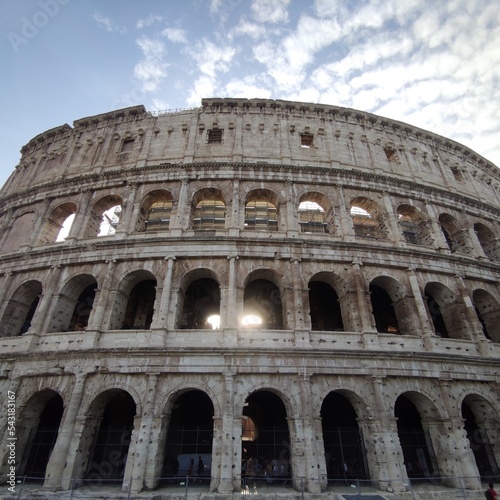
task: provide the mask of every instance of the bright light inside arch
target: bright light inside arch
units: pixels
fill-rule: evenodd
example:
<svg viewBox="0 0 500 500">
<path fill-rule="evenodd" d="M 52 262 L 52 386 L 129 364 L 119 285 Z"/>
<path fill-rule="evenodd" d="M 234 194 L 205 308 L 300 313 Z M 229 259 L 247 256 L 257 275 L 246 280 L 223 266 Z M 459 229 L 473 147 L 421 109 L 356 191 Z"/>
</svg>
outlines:
<svg viewBox="0 0 500 500">
<path fill-rule="evenodd" d="M 220 315 L 213 315 L 207 318 L 207 322 L 212 326 L 212 329 L 219 329 L 220 327 Z"/>
<path fill-rule="evenodd" d="M 250 314 L 251 315 L 247 315 L 242 318 L 242 325 L 245 326 L 253 326 L 260 325 L 262 324 L 262 320 L 259 316 Z"/>
</svg>

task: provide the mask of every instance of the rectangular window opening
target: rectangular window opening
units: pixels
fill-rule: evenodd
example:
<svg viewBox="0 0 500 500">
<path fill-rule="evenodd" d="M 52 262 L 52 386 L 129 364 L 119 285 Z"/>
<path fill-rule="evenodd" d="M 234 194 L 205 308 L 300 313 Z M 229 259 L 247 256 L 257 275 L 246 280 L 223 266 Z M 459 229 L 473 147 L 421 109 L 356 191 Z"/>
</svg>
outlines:
<svg viewBox="0 0 500 500">
<path fill-rule="evenodd" d="M 223 129 L 210 129 L 212 130 L 208 130 L 208 142 L 209 144 L 218 143 L 222 143 Z"/>
</svg>

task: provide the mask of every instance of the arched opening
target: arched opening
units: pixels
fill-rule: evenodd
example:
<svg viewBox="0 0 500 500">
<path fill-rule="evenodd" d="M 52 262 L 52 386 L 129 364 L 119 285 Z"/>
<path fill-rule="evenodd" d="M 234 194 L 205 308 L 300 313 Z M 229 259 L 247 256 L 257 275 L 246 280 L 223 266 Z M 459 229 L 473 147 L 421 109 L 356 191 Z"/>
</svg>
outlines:
<svg viewBox="0 0 500 500">
<path fill-rule="evenodd" d="M 333 216 L 333 211 L 328 199 L 323 195 L 319 193 L 308 193 L 302 196 L 298 208 L 298 215 L 300 227 L 302 233 L 328 233 L 332 224 Z"/>
<path fill-rule="evenodd" d="M 170 192 L 163 190 L 155 190 L 147 195 L 143 201 L 142 205 L 136 224 L 135 231 L 161 231 L 169 229 L 169 226 L 172 215 L 173 203 L 172 196 Z"/>
<path fill-rule="evenodd" d="M 213 444 L 213 426 L 214 408 L 209 396 L 201 390 L 190 390 L 177 396 L 173 403 L 164 450 L 164 457 L 162 477 L 167 478 L 169 483 L 175 478 L 184 478 L 188 476 L 202 482 L 209 482 L 211 477 L 212 448 Z"/>
<path fill-rule="evenodd" d="M 212 278 L 199 278 L 190 283 L 185 292 L 182 313 L 179 322 L 180 328 L 193 329 L 214 329 L 215 316 L 219 318 L 219 322 L 218 327 L 220 327 L 220 288 L 218 283 Z"/>
<path fill-rule="evenodd" d="M 471 333 L 466 320 L 466 315 L 464 309 L 465 305 L 459 302 L 451 290 L 445 286 L 437 282 L 427 283 L 424 291 L 427 305 L 430 316 L 436 335 L 445 338 L 451 338 L 471 340 Z"/>
<path fill-rule="evenodd" d="M 96 413 L 93 420 L 95 436 L 85 477 L 88 482 L 100 481 L 113 482 L 121 482 L 123 479 L 136 412 L 136 404 L 128 392 L 119 390 L 111 390 L 101 396 L 96 404 Z"/>
<path fill-rule="evenodd" d="M 84 234 L 84 238 L 90 238 L 107 236 L 115 234 L 118 225 L 122 214 L 122 199 L 116 195 L 110 195 L 112 196 L 107 196 L 98 201 L 91 209 L 87 227 Z"/>
<path fill-rule="evenodd" d="M 42 284 L 38 281 L 33 280 L 25 283 L 18 287 L 9 301 L 6 307 L 0 326 L 0 336 L 16 336 L 27 332 L 31 325 L 32 320 L 39 302 L 39 298 L 42 292 Z"/>
<path fill-rule="evenodd" d="M 398 222 L 406 242 L 417 245 L 429 245 L 433 242 L 429 230 L 430 225 L 428 223 L 427 218 L 424 217 L 421 211 L 411 205 L 403 204 L 398 207 L 397 212 Z"/>
<path fill-rule="evenodd" d="M 479 319 L 482 326 L 484 335 L 489 339 L 496 343 L 500 342 L 500 305 L 494 297 L 489 293 L 483 290 L 478 289 L 473 292 L 472 299 Z"/>
<path fill-rule="evenodd" d="M 374 316 L 377 332 L 382 333 L 390 333 L 397 334 L 401 333 L 393 302 L 390 296 L 384 288 L 376 285 L 372 282 L 369 287 L 373 316 Z"/>
<path fill-rule="evenodd" d="M 27 212 L 16 218 L 13 222 L 8 233 L 8 237 L 4 239 L 2 246 L 2 252 L 5 253 L 7 252 L 18 251 L 20 246 L 25 245 L 28 241 L 30 236 L 33 232 L 36 216 L 35 212 Z"/>
<path fill-rule="evenodd" d="M 156 293 L 156 280 L 143 280 L 136 284 L 132 289 L 129 296 L 122 326 L 122 329 L 149 329 L 151 325 L 154 312 L 154 308 Z"/>
<path fill-rule="evenodd" d="M 283 318 L 281 294 L 278 287 L 272 282 L 266 279 L 255 279 L 247 284 L 245 288 L 243 310 L 244 310 L 243 323 L 245 326 L 245 319 L 249 317 L 260 318 L 260 322 L 246 325 L 253 327 L 259 327 L 265 329 L 283 329 Z"/>
<path fill-rule="evenodd" d="M 97 283 L 94 277 L 90 275 L 80 275 L 71 279 L 63 288 L 61 292 L 57 297 L 57 303 L 48 328 L 48 332 L 77 331 L 82 331 L 87 327 L 90 314 L 92 310 L 97 287 Z"/>
<path fill-rule="evenodd" d="M 471 253 L 472 248 L 467 236 L 467 231 L 462 230 L 457 220 L 449 214 L 444 213 L 439 216 L 439 223 L 442 231 L 450 251 L 453 252 L 457 252 L 465 254 Z"/>
<path fill-rule="evenodd" d="M 357 415 L 352 405 L 346 397 L 337 392 L 332 392 L 324 400 L 321 409 L 321 415 L 327 474 L 328 480 L 334 482 L 345 482 L 355 479 L 368 479 L 363 441 L 357 421 Z"/>
<path fill-rule="evenodd" d="M 75 216 L 76 210 L 76 205 L 73 203 L 64 203 L 53 210 L 49 216 L 41 231 L 39 239 L 39 243 L 42 244 L 56 242 L 62 242 L 67 237 Z"/>
<path fill-rule="evenodd" d="M 115 330 L 122 329 L 146 329 L 150 328 L 154 311 L 154 306 L 156 295 L 156 280 L 154 275 L 148 270 L 137 270 L 129 273 L 121 280 L 113 301 L 113 309 L 110 315 L 109 325 L 109 329 Z"/>
<path fill-rule="evenodd" d="M 423 427 L 420 412 L 410 398 L 404 395 L 398 397 L 395 406 L 395 416 L 397 419 L 397 425 L 398 433 L 408 477 L 414 481 L 425 480 L 434 476 L 439 476 L 439 471 L 437 467 L 437 463 L 429 434 Z"/>
<path fill-rule="evenodd" d="M 192 227 L 196 230 L 220 230 L 225 228 L 225 218 L 226 208 L 223 196 L 221 190 L 211 188 L 199 191 L 193 199 L 193 206 Z"/>
<path fill-rule="evenodd" d="M 27 480 L 42 480 L 45 478 L 46 468 L 52 451 L 55 445 L 63 412 L 63 401 L 60 395 L 50 390 L 44 390 L 29 401 L 22 416 L 22 424 L 29 434 L 24 451 L 22 460 L 17 475 L 20 476 L 26 476 Z"/>
<path fill-rule="evenodd" d="M 343 331 L 344 327 L 338 295 L 334 289 L 330 284 L 320 281 L 311 281 L 309 284 L 309 302 L 311 321 L 311 327 L 313 331 Z"/>
<path fill-rule="evenodd" d="M 484 253 L 490 260 L 494 261 L 498 260 L 500 253 L 500 245 L 491 229 L 485 225 L 481 223 L 475 223 L 474 226 L 474 230 L 476 234 Z"/>
<path fill-rule="evenodd" d="M 245 206 L 245 216 L 244 229 L 248 230 L 263 231 L 278 231 L 278 201 L 276 195 L 270 191 L 262 189 L 260 190 L 252 191 L 247 198 Z"/>
<path fill-rule="evenodd" d="M 497 434 L 498 429 L 494 429 L 498 421 L 498 414 L 484 398 L 476 395 L 468 395 L 462 403 L 461 410 L 465 428 L 480 476 L 484 480 L 491 480 L 499 475 L 499 469 L 493 448 L 490 441 L 489 435 L 492 430 L 494 435 Z"/>
<path fill-rule="evenodd" d="M 288 484 L 292 476 L 290 439 L 286 408 L 280 397 L 270 391 L 260 390 L 250 395 L 246 400 L 243 408 L 242 431 L 242 468 L 241 472 L 244 489 L 248 481 L 261 480 L 270 485 L 277 485 Z"/>
<path fill-rule="evenodd" d="M 350 208 L 350 212 L 356 237 L 376 239 L 385 239 L 387 236 L 387 230 L 383 222 L 383 213 L 379 205 L 369 198 L 361 197 L 356 197 L 351 201 Z"/>
</svg>

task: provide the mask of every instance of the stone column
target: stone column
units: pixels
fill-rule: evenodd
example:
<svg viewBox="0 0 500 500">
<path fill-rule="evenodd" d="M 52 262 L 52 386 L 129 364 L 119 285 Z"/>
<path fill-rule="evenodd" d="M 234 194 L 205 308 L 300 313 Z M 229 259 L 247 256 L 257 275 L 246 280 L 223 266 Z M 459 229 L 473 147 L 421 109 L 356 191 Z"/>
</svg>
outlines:
<svg viewBox="0 0 500 500">
<path fill-rule="evenodd" d="M 376 414 L 376 418 L 371 421 L 366 423 L 369 438 L 365 439 L 367 447 L 369 465 L 371 476 L 379 482 L 379 488 L 383 490 L 391 489 L 396 493 L 406 491 L 405 484 L 409 483 L 400 442 L 396 423 L 397 419 L 390 414 L 390 410 L 386 406 L 384 399 L 384 381 L 379 377 L 373 377 L 372 382 Z"/>
<path fill-rule="evenodd" d="M 440 379 L 439 384 L 443 403 L 449 416 L 447 420 L 443 422 L 445 431 L 440 433 L 438 428 L 433 437 L 437 442 L 439 446 L 439 451 L 438 455 L 441 459 L 439 464 L 441 475 L 454 477 L 458 476 L 463 478 L 466 488 L 471 489 L 480 489 L 481 486 L 478 468 L 475 459 L 464 425 L 465 421 L 456 414 L 456 403 L 455 399 L 451 397 L 452 389 L 450 380 Z M 455 481 L 453 485 L 459 487 L 461 481 Z"/>
<path fill-rule="evenodd" d="M 190 207 L 187 198 L 188 197 L 189 179 L 185 178 L 181 180 L 181 186 L 180 190 L 178 203 L 177 208 L 177 212 L 174 224 L 170 223 L 170 228 L 171 232 L 177 230 L 181 230 L 178 234 L 181 234 L 182 230 L 183 229 L 187 229 L 189 226 L 189 219 Z"/>
<path fill-rule="evenodd" d="M 425 204 L 426 211 L 429 216 L 429 220 L 431 228 L 432 236 L 434 240 L 434 248 L 441 251 L 449 252 L 450 250 L 440 225 L 439 226 L 438 217 L 433 206 L 427 203 Z"/>
<path fill-rule="evenodd" d="M 339 230 L 341 238 L 346 241 L 355 241 L 355 236 L 353 226 L 352 218 L 349 212 L 350 207 L 346 206 L 345 195 L 343 185 L 338 185 L 338 193 L 339 203 L 338 207 L 339 211 Z"/>
<path fill-rule="evenodd" d="M 62 420 L 60 425 L 56 442 L 47 465 L 44 486 L 44 488 L 51 489 L 59 489 L 62 485 L 62 479 L 69 448 L 73 437 L 76 421 L 81 405 L 84 393 L 86 378 L 85 374 L 77 374 L 72 392 Z"/>
<path fill-rule="evenodd" d="M 164 258 L 167 262 L 167 266 L 163 282 L 161 288 L 157 288 L 157 295 L 155 301 L 155 308 L 153 320 L 151 325 L 151 329 L 166 329 L 167 325 L 167 318 L 171 294 L 174 265 L 176 260 L 176 256 L 168 256 Z"/>
<path fill-rule="evenodd" d="M 51 267 L 51 274 L 48 278 L 46 287 L 44 286 L 38 306 L 32 319 L 28 334 L 38 335 L 46 332 L 52 318 L 53 312 L 56 306 L 55 299 L 59 293 L 60 282 L 63 270 L 64 269 L 58 264 Z"/>
<path fill-rule="evenodd" d="M 217 442 L 217 448 L 220 456 L 217 482 L 218 492 L 222 494 L 229 494 L 240 489 L 241 471 L 240 462 L 237 462 L 232 458 L 238 456 L 241 452 L 241 419 L 235 419 L 234 402 L 235 386 L 233 373 L 224 373 L 224 386 L 223 415 L 217 428 L 217 435 L 214 427 L 214 447 Z M 212 481 L 216 480 L 215 479 L 212 471 Z M 211 453 L 214 454 L 215 450 Z"/>
<path fill-rule="evenodd" d="M 356 293 L 356 303 L 360 326 L 363 337 L 364 347 L 379 348 L 378 337 L 374 324 L 374 319 L 371 313 L 371 305 L 370 296 L 361 267 L 363 263 L 354 261 L 351 265 L 351 283 L 353 283 Z"/>
<path fill-rule="evenodd" d="M 388 223 L 388 229 L 390 233 L 390 241 L 397 241 L 401 245 L 406 246 L 406 241 L 402 233 L 401 229 L 397 220 L 397 215 L 394 211 L 394 208 L 391 201 L 390 196 L 387 192 L 383 192 L 383 199 L 385 214 L 385 219 Z"/>
<path fill-rule="evenodd" d="M 240 221 L 240 191 L 239 193 L 240 185 L 240 179 L 233 179 L 233 186 L 231 206 L 231 212 L 229 215 L 229 227 L 230 235 L 235 236 L 239 234 L 239 230 L 243 227 Z"/>
<path fill-rule="evenodd" d="M 239 255 L 231 255 L 227 257 L 229 263 L 228 284 L 227 291 L 226 313 L 224 318 L 220 318 L 223 322 L 223 327 L 227 329 L 234 329 L 238 328 L 237 292 L 236 275 L 236 264 L 239 259 Z"/>
<path fill-rule="evenodd" d="M 130 437 L 130 441 L 128 449 L 122 483 L 122 491 L 129 491 L 131 483 L 133 479 L 133 475 L 135 460 L 141 446 L 139 443 L 140 428 L 142 420 L 140 416 L 136 415 L 133 420 L 133 427 L 132 432 Z M 138 482 L 143 483 L 144 478 L 140 477 Z"/>
<path fill-rule="evenodd" d="M 147 461 L 147 455 L 150 442 L 151 431 L 153 424 L 155 403 L 159 374 L 150 374 L 147 380 L 146 391 L 140 423 L 135 444 L 135 452 L 131 474 L 131 482 L 132 480 L 131 490 L 135 493 L 142 491 L 145 484 L 145 480 Z"/>
<path fill-rule="evenodd" d="M 144 480 L 144 485 L 146 489 L 152 490 L 158 488 L 159 479 L 162 474 L 162 470 L 164 463 L 164 449 L 168 426 L 170 419 L 170 415 L 159 415 L 155 414 L 151 419 L 150 436 L 150 442 L 148 448 L 148 452 L 146 468 Z"/>
<path fill-rule="evenodd" d="M 302 273 L 301 258 L 290 258 L 292 283 L 293 289 L 293 304 L 295 339 L 296 346 L 309 347 L 309 340 L 310 320 L 308 323 L 309 328 L 306 328 L 305 320 L 306 316 L 305 308 L 305 304 L 308 304 L 308 291 L 304 289 L 301 277 Z"/>
<path fill-rule="evenodd" d="M 293 440 L 293 445 L 291 451 L 292 455 L 296 453 L 295 448 L 300 442 L 303 455 L 302 464 L 303 468 L 298 470 L 292 469 L 294 481 L 298 487 L 299 491 L 301 486 L 298 481 L 297 472 L 300 477 L 305 477 L 305 488 L 310 493 L 320 493 L 322 488 L 322 481 L 321 470 L 326 471 L 326 464 L 324 454 L 324 447 L 321 439 L 322 431 L 319 436 L 315 433 L 310 375 L 304 374 L 300 376 L 300 385 L 301 413 L 300 426 L 296 426 L 296 430 L 297 434 Z"/>
<path fill-rule="evenodd" d="M 296 237 L 300 230 L 298 221 L 296 215 L 295 198 L 294 187 L 294 183 L 288 179 L 285 183 L 286 190 L 285 203 L 286 216 L 285 221 L 285 228 L 289 237 Z"/>
<path fill-rule="evenodd" d="M 2 448 L 0 452 L 0 485 L 6 484 L 7 478 L 7 473 L 10 469 L 10 464 L 8 463 L 10 450 L 6 446 L 12 442 L 8 439 L 13 437 L 9 435 L 7 425 L 7 402 L 11 400 L 7 398 L 8 395 L 7 390 L 2 396 L 3 401 L 2 406 L 2 410 L 4 413 L 4 417 L 0 419 L 0 437 L 2 437 Z M 21 410 L 17 405 L 17 401 L 21 379 L 19 378 L 12 378 L 8 387 L 9 395 L 14 394 L 16 398 L 15 402 L 16 404 L 16 414 L 18 418 Z M 17 468 L 20 457 L 21 450 L 16 441 L 16 451 L 17 455 L 16 472 Z M 17 428 L 16 430 L 16 438 L 17 436 Z"/>
<path fill-rule="evenodd" d="M 430 323 L 423 297 L 418 283 L 418 279 L 414 270 L 410 268 L 407 271 L 408 279 L 417 310 L 422 332 L 422 339 L 425 350 L 432 350 L 432 341 L 433 329 Z"/>
<path fill-rule="evenodd" d="M 489 356 L 491 353 L 488 345 L 490 342 L 484 334 L 482 325 L 479 319 L 474 306 L 465 285 L 463 277 L 459 275 L 455 275 L 455 280 L 457 284 L 457 288 L 460 296 L 465 306 L 466 317 L 471 329 L 470 334 L 470 338 L 474 340 L 477 344 L 479 352 L 483 355 Z"/>
<path fill-rule="evenodd" d="M 99 332 L 105 330 L 107 325 L 103 325 L 105 314 L 108 310 L 107 306 L 108 304 L 111 286 L 113 282 L 115 270 L 116 270 L 117 261 L 113 259 L 106 261 L 107 265 L 107 270 L 102 282 L 101 288 L 96 290 L 96 294 L 94 298 L 93 306 L 91 314 L 89 318 L 89 323 L 87 327 L 87 331 L 97 331 Z"/>
<path fill-rule="evenodd" d="M 140 207 L 140 206 L 136 207 L 136 197 L 139 184 L 135 183 L 130 186 L 130 192 L 127 199 L 124 203 L 122 215 L 121 215 L 119 224 L 119 228 L 116 232 L 116 235 L 124 235 L 132 233 L 134 230 L 135 225 Z"/>
<path fill-rule="evenodd" d="M 14 276 L 14 272 L 9 271 L 4 274 L 1 287 L 0 285 L 0 317 L 3 317 L 3 314 L 8 304 L 8 301 L 11 297 L 11 293 L 10 289 Z"/>
<path fill-rule="evenodd" d="M 69 242 L 73 240 L 77 240 L 82 238 L 85 232 L 85 221 L 87 220 L 87 216 L 89 212 L 89 207 L 92 199 L 93 193 L 92 191 L 83 191 L 80 195 L 79 199 L 77 203 L 78 207 L 73 223 L 71 227 L 68 235 L 64 241 Z"/>
</svg>

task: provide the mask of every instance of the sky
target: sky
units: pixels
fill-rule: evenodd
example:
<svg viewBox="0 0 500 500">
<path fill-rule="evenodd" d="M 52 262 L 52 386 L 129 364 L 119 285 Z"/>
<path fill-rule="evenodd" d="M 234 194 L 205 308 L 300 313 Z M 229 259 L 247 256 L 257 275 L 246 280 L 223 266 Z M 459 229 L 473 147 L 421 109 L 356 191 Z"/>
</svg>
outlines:
<svg viewBox="0 0 500 500">
<path fill-rule="evenodd" d="M 0 0 L 0 186 L 19 163 L 21 147 L 41 132 L 81 118 L 143 103 L 149 112 L 198 107 L 203 97 L 228 97 L 284 99 L 348 107 L 399 120 L 458 141 L 500 166 L 500 8 L 496 0 Z"/>
</svg>

